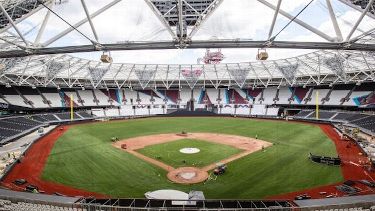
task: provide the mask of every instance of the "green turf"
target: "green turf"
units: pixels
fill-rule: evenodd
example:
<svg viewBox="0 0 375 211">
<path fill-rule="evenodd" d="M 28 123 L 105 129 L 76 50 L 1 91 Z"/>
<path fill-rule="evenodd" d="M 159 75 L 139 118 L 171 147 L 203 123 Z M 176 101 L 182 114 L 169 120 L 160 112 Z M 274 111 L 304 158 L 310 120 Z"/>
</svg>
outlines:
<svg viewBox="0 0 375 211">
<path fill-rule="evenodd" d="M 138 150 L 138 152 L 151 158 L 156 159 L 173 167 L 183 167 L 190 166 L 203 167 L 216 162 L 220 161 L 233 155 L 241 152 L 242 150 L 231 146 L 209 142 L 203 140 L 191 139 L 183 139 L 161 144 L 153 145 L 148 146 L 142 149 Z M 191 147 L 200 149 L 200 153 L 190 154 L 182 154 L 179 150 L 183 148 L 188 148 Z"/>
<path fill-rule="evenodd" d="M 308 160 L 308 152 L 319 155 L 336 156 L 336 152 L 333 142 L 322 132 L 320 128 L 312 125 L 282 121 L 270 121 L 234 118 L 195 118 L 152 118 L 98 123 L 73 126 L 57 141 L 48 160 L 42 175 L 43 179 L 64 184 L 78 188 L 110 195 L 114 197 L 143 197 L 144 192 L 161 189 L 176 189 L 184 191 L 195 190 L 202 190 L 207 198 L 263 198 L 267 196 L 335 183 L 343 180 L 340 168 L 313 163 Z M 257 152 L 237 160 L 229 164 L 227 173 L 220 177 L 215 181 L 210 181 L 206 184 L 186 185 L 173 184 L 167 180 L 165 171 L 134 156 L 112 146 L 110 138 L 116 136 L 121 139 L 139 136 L 164 133 L 178 133 L 182 131 L 193 132 L 207 132 L 242 135 L 248 137 L 256 137 L 271 142 L 275 144 L 264 152 Z"/>
</svg>

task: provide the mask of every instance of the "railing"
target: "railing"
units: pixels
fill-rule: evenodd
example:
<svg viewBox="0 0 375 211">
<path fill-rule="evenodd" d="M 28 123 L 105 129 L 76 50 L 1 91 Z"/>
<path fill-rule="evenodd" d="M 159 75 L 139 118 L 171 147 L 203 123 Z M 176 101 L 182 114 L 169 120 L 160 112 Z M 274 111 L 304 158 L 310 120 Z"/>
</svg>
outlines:
<svg viewBox="0 0 375 211">
<path fill-rule="evenodd" d="M 10 207 L 12 204 L 25 203 L 30 206 L 34 205 L 39 206 L 45 205 L 68 209 L 73 209 L 79 211 L 83 210 L 88 211 L 124 211 L 131 210 L 135 211 L 152 210 L 224 210 L 233 211 L 238 210 L 267 211 L 287 211 L 302 210 L 300 211 L 309 210 L 333 210 L 344 209 L 371 210 L 375 210 L 375 202 L 367 200 L 353 202 L 351 203 L 349 199 L 346 203 L 327 204 L 315 206 L 297 206 L 292 203 L 284 201 L 271 201 L 249 200 L 211 200 L 197 201 L 191 200 L 188 202 L 194 202 L 196 205 L 173 205 L 174 202 L 182 202 L 180 201 L 161 200 L 141 199 L 102 199 L 100 202 L 95 199 L 83 199 L 80 201 L 73 203 L 49 202 L 38 200 L 10 197 L 1 197 L 2 200 L 6 200 L 11 202 Z"/>
</svg>

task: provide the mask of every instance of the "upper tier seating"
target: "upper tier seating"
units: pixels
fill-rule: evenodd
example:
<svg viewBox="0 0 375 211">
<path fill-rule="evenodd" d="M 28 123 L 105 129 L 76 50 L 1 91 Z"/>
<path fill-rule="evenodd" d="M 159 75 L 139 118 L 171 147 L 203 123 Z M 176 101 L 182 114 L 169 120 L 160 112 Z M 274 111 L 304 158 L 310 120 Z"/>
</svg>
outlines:
<svg viewBox="0 0 375 211">
<path fill-rule="evenodd" d="M 95 96 L 98 101 L 98 105 L 101 106 L 107 106 L 111 105 L 110 100 L 110 99 L 102 90 L 96 89 L 94 91 Z"/>
<path fill-rule="evenodd" d="M 265 89 L 264 89 L 263 94 L 264 102 L 263 100 L 262 104 L 270 105 L 274 104 L 274 98 L 276 97 L 277 87 L 269 87 Z M 255 103 L 259 103 L 261 102 L 257 102 Z M 261 98 L 257 99 L 260 100 L 260 99 Z"/>
<path fill-rule="evenodd" d="M 179 90 L 159 90 L 158 92 L 163 95 L 165 100 L 166 100 L 167 104 L 176 104 L 178 103 L 179 95 Z"/>
<path fill-rule="evenodd" d="M 189 89 L 182 89 L 180 92 L 180 97 L 181 101 L 180 104 L 182 105 L 186 105 L 189 100 L 190 102 L 191 98 L 191 90 Z"/>
<path fill-rule="evenodd" d="M 347 96 L 347 94 L 351 91 L 349 90 L 333 90 L 330 95 L 329 98 L 329 100 L 325 102 L 325 105 L 339 105 L 341 104 L 341 100 Z"/>
<path fill-rule="evenodd" d="M 25 87 L 17 87 L 17 89 L 23 96 L 23 97 L 27 99 L 27 101 L 30 101 L 33 106 L 39 108 L 48 107 L 48 104 L 45 104 L 42 97 L 36 89 L 37 88 Z"/>
<path fill-rule="evenodd" d="M 291 90 L 287 87 L 283 87 L 279 89 L 278 101 L 276 101 L 276 104 L 289 104 L 289 99 L 291 98 L 292 94 Z"/>
<path fill-rule="evenodd" d="M 293 98 L 294 98 L 294 102 L 293 100 L 292 104 L 304 104 L 304 100 L 307 96 L 310 91 L 310 88 L 296 87 L 294 88 L 292 88 L 292 89 L 294 93 Z"/>
<path fill-rule="evenodd" d="M 21 96 L 20 96 L 15 88 L 16 87 L 10 87 L 0 86 L 0 93 L 6 101 L 13 105 L 27 107 L 31 107 L 31 105 Z"/>
<path fill-rule="evenodd" d="M 316 89 L 314 88 L 311 95 L 311 101 L 307 102 L 307 105 L 315 105 L 316 103 L 316 97 L 318 97 L 318 100 L 319 104 L 323 104 L 322 103 L 323 98 L 325 98 L 330 90 L 331 89 Z"/>
<path fill-rule="evenodd" d="M 266 88 L 248 88 L 244 89 L 234 88 L 207 88 L 197 87 L 192 90 L 188 87 L 185 87 L 180 90 L 174 89 L 156 89 L 134 90 L 126 88 L 124 89 L 103 89 L 87 90 L 62 88 L 62 89 L 40 87 L 33 89 L 29 87 L 10 87 L 0 86 L 0 102 L 20 106 L 31 108 L 62 108 L 69 107 L 71 97 L 73 95 L 74 107 L 108 107 L 130 105 L 180 105 L 180 108 L 185 108 L 189 101 L 194 100 L 194 108 L 203 108 L 207 105 L 231 105 L 235 104 L 242 105 L 262 104 L 267 105 L 309 105 L 311 106 L 316 104 L 316 94 L 319 93 L 318 98 L 319 105 L 326 106 L 341 106 L 368 107 L 375 106 L 375 91 L 371 89 L 375 87 L 375 83 L 368 83 L 357 86 L 352 84 L 334 85 L 332 88 L 326 85 L 306 88 L 300 87 L 285 87 L 269 86 Z"/>
<path fill-rule="evenodd" d="M 78 93 L 83 101 L 84 106 L 97 106 L 96 102 L 94 102 L 94 98 L 93 94 L 91 90 L 78 90 Z"/>
</svg>

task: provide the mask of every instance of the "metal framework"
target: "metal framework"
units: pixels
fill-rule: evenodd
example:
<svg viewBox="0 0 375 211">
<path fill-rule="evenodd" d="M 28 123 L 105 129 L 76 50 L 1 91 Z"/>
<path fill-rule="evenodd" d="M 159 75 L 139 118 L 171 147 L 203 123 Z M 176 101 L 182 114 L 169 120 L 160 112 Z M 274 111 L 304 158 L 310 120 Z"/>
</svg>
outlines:
<svg viewBox="0 0 375 211">
<path fill-rule="evenodd" d="M 366 81 L 375 81 L 375 55 L 371 52 L 322 50 L 290 58 L 272 61 L 264 61 L 218 64 L 190 64 L 186 65 L 156 64 L 125 64 L 115 63 L 109 64 L 77 58 L 67 55 L 52 55 L 34 56 L 23 58 L 0 59 L 0 63 L 6 64 L 0 75 L 0 84 L 27 86 L 79 87 L 108 88 L 128 88 L 151 89 L 156 87 L 165 89 L 187 86 L 191 88 L 200 87 L 266 87 L 270 85 L 285 86 L 302 86 L 344 83 L 360 83 Z"/>
<path fill-rule="evenodd" d="M 123 0 L 113 0 L 106 5 L 91 14 L 88 10 L 85 0 L 81 0 L 82 10 L 84 11 L 85 17 L 75 23 L 68 23 L 74 27 L 69 27 L 56 35 L 43 42 L 41 39 L 50 20 L 51 13 L 54 9 L 54 0 L 11 0 L 9 1 L 0 1 L 0 39 L 3 43 L 8 45 L 0 50 L 0 58 L 24 57 L 25 56 L 35 55 L 58 54 L 80 52 L 128 50 L 161 49 L 192 48 L 282 48 L 305 49 L 348 50 L 375 51 L 375 43 L 361 43 L 360 41 L 363 37 L 373 33 L 375 29 L 372 29 L 353 38 L 354 33 L 359 31 L 358 26 L 362 23 L 365 16 L 375 18 L 373 14 L 374 10 L 374 0 L 363 1 L 341 0 L 339 1 L 362 13 L 360 18 L 353 24 L 349 34 L 343 35 L 340 27 L 331 1 L 326 0 L 326 6 L 330 21 L 332 22 L 332 28 L 335 32 L 335 37 L 330 36 L 319 29 L 310 25 L 303 20 L 295 17 L 291 14 L 281 8 L 283 0 L 279 0 L 275 6 L 267 0 L 257 0 L 257 2 L 275 11 L 269 30 L 268 36 L 261 40 L 242 39 L 222 40 L 218 39 L 212 40 L 193 40 L 195 34 L 212 14 L 219 8 L 224 0 L 144 0 L 169 33 L 172 39 L 165 41 L 143 41 L 136 42 L 132 41 L 118 42 L 114 44 L 102 43 L 99 36 L 93 19 L 117 4 Z M 275 24 L 283 17 L 289 19 L 300 26 L 325 40 L 327 42 L 315 42 L 283 41 L 275 40 L 274 33 Z M 90 28 L 95 39 L 91 40 L 91 45 L 64 46 L 60 47 L 50 47 L 54 43 L 86 23 L 89 23 Z M 35 40 L 26 40 L 24 36 L 19 29 L 18 24 L 32 15 L 38 12 L 44 7 L 48 7 L 49 11 L 46 14 L 42 24 L 38 31 L 38 35 Z M 17 34 L 9 34 L 17 38 L 17 43 L 8 38 L 10 29 L 14 29 Z"/>
<path fill-rule="evenodd" d="M 208 40 L 194 40 L 193 36 L 210 16 L 215 12 L 223 0 L 180 0 L 176 1 L 144 0 L 170 33 L 173 39 L 165 41 L 131 41 L 108 44 L 102 43 L 98 33 L 94 18 L 118 4 L 121 0 L 112 0 L 102 7 L 92 13 L 87 9 L 86 0 L 80 0 L 85 17 L 75 23 L 69 23 L 71 26 L 46 40 L 42 41 L 43 34 L 55 7 L 65 5 L 58 5 L 52 0 L 20 0 L 4 1 L 0 0 L 0 64 L 0 83 L 10 85 L 72 87 L 117 88 L 125 87 L 146 89 L 158 87 L 173 88 L 184 86 L 195 87 L 254 87 L 274 85 L 302 86 L 341 83 L 355 83 L 375 80 L 375 29 L 360 31 L 359 35 L 353 36 L 354 32 L 358 33 L 360 24 L 366 16 L 372 17 L 374 0 L 369 0 L 364 8 L 354 7 L 361 12 L 360 18 L 353 24 L 349 34 L 343 34 L 336 17 L 333 6 L 330 1 L 326 1 L 327 11 L 336 37 L 332 37 L 281 9 L 282 0 L 278 0 L 277 5 L 272 4 L 266 0 L 257 0 L 258 3 L 272 9 L 274 13 L 267 36 L 262 40 L 239 39 L 225 40 L 220 39 Z M 178 48 L 279 48 L 302 49 L 317 49 L 317 51 L 306 55 L 274 61 L 265 61 L 219 64 L 189 64 L 185 65 L 149 64 L 107 64 L 73 57 L 65 54 L 79 52 L 127 50 L 164 49 L 175 49 Z M 312 33 L 322 37 L 326 42 L 280 41 L 275 39 L 275 26 L 281 16 L 293 21 Z M 89 45 L 52 47 L 49 46 L 88 22 L 94 38 Z M 27 40 L 18 28 L 21 21 L 38 12 L 42 7 L 49 7 L 39 30 L 34 41 Z M 10 30 L 14 29 L 15 33 Z"/>
</svg>

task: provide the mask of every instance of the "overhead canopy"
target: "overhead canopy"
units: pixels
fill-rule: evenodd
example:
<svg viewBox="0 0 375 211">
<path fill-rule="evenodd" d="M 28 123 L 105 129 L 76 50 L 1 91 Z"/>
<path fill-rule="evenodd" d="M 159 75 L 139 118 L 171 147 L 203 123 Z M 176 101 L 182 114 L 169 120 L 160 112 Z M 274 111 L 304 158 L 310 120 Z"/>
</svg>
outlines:
<svg viewBox="0 0 375 211">
<path fill-rule="evenodd" d="M 328 1 L 320 0 L 311 1 L 307 0 L 299 1 L 265 0 L 250 1 L 244 0 L 233 1 L 211 0 L 137 0 L 130 1 L 122 0 L 91 1 L 83 0 L 78 1 L 60 0 L 13 0 L 9 1 L 0 1 L 0 39 L 3 45 L 0 51 L 0 58 L 10 57 L 81 52 L 104 51 L 140 50 L 151 49 L 202 48 L 281 48 L 304 49 L 349 50 L 375 50 L 375 44 L 370 42 L 365 43 L 361 42 L 365 37 L 372 37 L 375 29 L 374 16 L 374 0 L 365 1 L 343 0 Z"/>
<path fill-rule="evenodd" d="M 152 88 L 156 86 L 168 88 L 181 85 L 186 85 L 192 88 L 203 85 L 216 87 L 223 86 L 249 87 L 256 86 L 281 85 L 295 86 L 343 83 L 354 83 L 368 81 L 374 81 L 375 55 L 371 52 L 345 51 L 330 51 L 322 50 L 295 57 L 277 60 L 220 64 L 145 64 L 115 63 L 109 64 L 73 57 L 68 55 L 40 56 L 21 58 L 2 59 L 0 62 L 7 68 L 2 70 L 0 77 L 1 82 L 19 85 L 76 87 L 84 86 L 97 88 L 110 87 L 129 87 Z"/>
<path fill-rule="evenodd" d="M 187 86 L 191 88 L 204 86 L 225 87 L 238 87 L 242 88 L 273 85 L 304 86 L 315 84 L 356 83 L 374 80 L 375 56 L 371 50 L 375 50 L 375 23 L 373 15 L 373 7 L 375 0 L 370 0 L 365 6 L 354 1 L 344 0 L 326 1 L 322 0 L 284 1 L 279 0 L 235 1 L 209 0 L 135 0 L 130 1 L 120 0 L 64 1 L 42 0 L 0 0 L 0 59 L 0 84 L 66 87 L 92 87 L 97 88 L 118 87 L 135 87 L 145 89 L 156 87 L 174 87 Z M 182 50 L 178 52 L 162 51 L 142 51 L 131 58 L 131 53 L 135 49 L 178 49 L 223 48 L 223 64 L 196 64 L 198 57 L 202 57 L 199 50 Z M 277 60 L 247 62 L 253 52 L 251 48 L 273 48 L 306 49 L 304 54 L 297 56 L 291 51 L 287 51 Z M 115 62 L 123 58 L 128 62 L 107 64 L 96 61 L 98 54 L 64 54 L 74 52 L 128 50 L 116 55 Z M 191 62 L 174 62 L 177 58 L 177 53 Z M 152 62 L 155 58 L 164 58 L 163 62 Z M 241 52 L 233 53 L 239 48 L 244 48 Z M 136 62 L 141 56 L 144 62 Z"/>
</svg>

